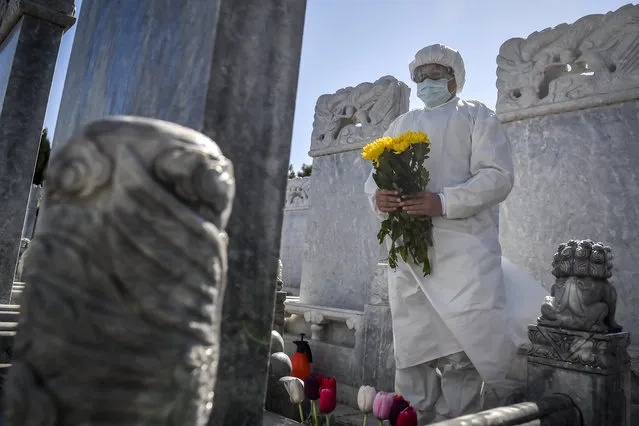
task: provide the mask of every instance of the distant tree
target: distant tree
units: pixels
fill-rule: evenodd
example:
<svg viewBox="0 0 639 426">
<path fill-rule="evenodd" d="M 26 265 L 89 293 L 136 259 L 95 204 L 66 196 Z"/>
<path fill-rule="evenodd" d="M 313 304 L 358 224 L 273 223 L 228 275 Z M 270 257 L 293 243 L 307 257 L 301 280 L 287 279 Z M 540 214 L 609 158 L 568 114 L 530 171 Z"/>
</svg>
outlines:
<svg viewBox="0 0 639 426">
<path fill-rule="evenodd" d="M 292 164 L 289 165 L 288 174 L 288 179 L 293 179 L 297 177 L 307 177 L 311 176 L 312 172 L 312 165 L 302 164 L 300 171 L 296 173 Z"/>
<path fill-rule="evenodd" d="M 33 184 L 38 185 L 43 185 L 47 166 L 51 150 L 51 142 L 48 136 L 48 129 L 46 128 L 42 130 L 40 144 L 33 179 Z"/>
<path fill-rule="evenodd" d="M 312 170 L 312 165 L 310 165 L 302 164 L 301 169 L 297 174 L 298 177 L 307 177 L 311 176 Z"/>
</svg>

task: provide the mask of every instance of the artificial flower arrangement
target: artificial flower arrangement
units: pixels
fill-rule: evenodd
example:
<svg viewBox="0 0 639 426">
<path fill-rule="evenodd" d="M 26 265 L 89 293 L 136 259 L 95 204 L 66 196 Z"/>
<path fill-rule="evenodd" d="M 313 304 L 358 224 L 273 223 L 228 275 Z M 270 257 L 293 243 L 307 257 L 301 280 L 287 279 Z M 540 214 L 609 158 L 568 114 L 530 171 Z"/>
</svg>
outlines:
<svg viewBox="0 0 639 426">
<path fill-rule="evenodd" d="M 401 395 L 384 392 L 376 392 L 374 388 L 370 386 L 363 386 L 359 388 L 358 399 L 359 410 L 364 413 L 364 419 L 363 426 L 366 426 L 368 414 L 372 413 L 379 422 L 380 426 L 383 426 L 386 419 L 390 426 L 417 426 L 417 414 L 413 407 L 410 406 L 410 402 L 404 399 Z"/>
<path fill-rule="evenodd" d="M 335 409 L 337 404 L 336 395 L 336 382 L 335 378 L 325 377 L 315 374 L 311 374 L 304 380 L 291 376 L 281 377 L 280 382 L 284 384 L 289 395 L 290 401 L 299 407 L 300 423 L 315 426 L 330 426 L 331 422 L 331 414 Z M 311 402 L 311 415 L 307 418 L 305 418 L 302 407 L 302 403 L 307 399 Z M 318 416 L 318 412 L 324 415 L 323 417 Z M 316 403 L 319 399 L 319 404 Z"/>
<path fill-rule="evenodd" d="M 286 388 L 292 403 L 298 405 L 301 423 L 313 426 L 330 426 L 332 414 L 336 407 L 336 378 L 327 377 L 311 374 L 305 381 L 292 376 L 287 376 L 280 379 Z M 384 426 L 384 422 L 388 421 L 388 426 L 417 426 L 417 416 L 416 412 L 409 402 L 400 395 L 386 392 L 377 392 L 373 386 L 361 386 L 358 393 L 358 404 L 360 411 L 364 414 L 363 426 L 367 426 L 368 415 L 372 414 L 379 422 L 380 426 Z M 306 398 L 311 401 L 311 413 L 307 419 L 304 415 L 302 405 Z M 316 403 L 319 399 L 319 413 L 325 417 L 319 417 Z"/>
<path fill-rule="evenodd" d="M 363 147 L 362 157 L 373 162 L 375 171 L 373 177 L 378 187 L 384 190 L 395 190 L 399 192 L 399 196 L 417 193 L 425 190 L 430 178 L 428 170 L 423 166 L 424 160 L 429 159 L 430 147 L 430 142 L 425 132 L 408 132 L 398 136 L 379 138 Z M 389 266 L 394 269 L 397 267 L 398 253 L 405 262 L 409 255 L 416 264 L 421 266 L 425 277 L 431 273 L 431 268 L 428 256 L 428 249 L 432 244 L 432 219 L 426 216 L 416 215 L 410 215 L 401 209 L 394 212 L 389 213 L 388 218 L 382 221 L 380 230 L 377 236 L 381 245 L 386 236 L 390 236 L 391 244 L 388 257 Z"/>
</svg>

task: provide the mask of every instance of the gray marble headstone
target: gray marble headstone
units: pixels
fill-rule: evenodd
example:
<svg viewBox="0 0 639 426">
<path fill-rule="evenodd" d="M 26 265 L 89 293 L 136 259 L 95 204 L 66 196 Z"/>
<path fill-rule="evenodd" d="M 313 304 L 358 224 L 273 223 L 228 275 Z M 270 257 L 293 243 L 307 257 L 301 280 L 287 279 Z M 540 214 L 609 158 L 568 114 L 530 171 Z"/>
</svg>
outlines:
<svg viewBox="0 0 639 426">
<path fill-rule="evenodd" d="M 214 139 L 233 163 L 237 182 L 237 192 L 229 225 L 229 268 L 221 342 L 220 364 L 211 425 L 261 425 L 266 386 L 270 336 L 272 327 L 280 236 L 305 9 L 306 0 L 144 0 L 134 1 L 92 0 L 82 6 L 57 124 L 53 155 L 79 126 L 98 117 L 115 114 L 125 114 L 160 118 L 199 130 Z"/>
<path fill-rule="evenodd" d="M 74 2 L 67 0 L 9 0 L 0 3 L 0 294 L 0 302 L 7 302 L 14 276 L 24 221 L 40 140 L 41 133 L 60 43 L 63 32 L 73 24 Z"/>
</svg>

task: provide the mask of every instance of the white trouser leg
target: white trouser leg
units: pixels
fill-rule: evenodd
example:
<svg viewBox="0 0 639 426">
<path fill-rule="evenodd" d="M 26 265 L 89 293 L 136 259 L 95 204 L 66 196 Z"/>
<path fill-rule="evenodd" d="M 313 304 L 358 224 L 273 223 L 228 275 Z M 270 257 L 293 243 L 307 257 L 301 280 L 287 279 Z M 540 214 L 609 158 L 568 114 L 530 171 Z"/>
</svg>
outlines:
<svg viewBox="0 0 639 426">
<path fill-rule="evenodd" d="M 438 369 L 441 375 L 441 388 L 443 404 L 437 403 L 436 410 L 438 414 L 451 418 L 474 413 L 482 410 L 483 406 L 483 380 L 465 353 L 461 352 L 438 359 L 436 363 Z"/>
<path fill-rule="evenodd" d="M 402 395 L 415 409 L 418 415 L 418 424 L 423 425 L 481 411 L 483 407 L 483 382 L 479 374 L 465 354 L 461 352 L 452 355 L 404 369 L 397 369 L 395 376 L 395 392 Z"/>
<path fill-rule="evenodd" d="M 418 414 L 418 425 L 426 425 L 430 423 L 447 419 L 444 417 L 438 416 L 436 412 L 436 406 L 442 403 L 443 399 L 441 389 L 441 380 L 436 370 L 436 361 L 429 362 L 403 369 L 397 369 L 395 376 L 395 392 L 402 395 L 405 399 L 409 401 Z"/>
</svg>

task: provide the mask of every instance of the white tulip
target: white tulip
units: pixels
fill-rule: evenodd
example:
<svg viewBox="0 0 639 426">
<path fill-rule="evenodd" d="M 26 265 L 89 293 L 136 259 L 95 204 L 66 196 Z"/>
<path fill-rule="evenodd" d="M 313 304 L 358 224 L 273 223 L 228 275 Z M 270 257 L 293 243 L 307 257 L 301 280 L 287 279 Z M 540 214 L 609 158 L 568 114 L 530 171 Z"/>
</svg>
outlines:
<svg viewBox="0 0 639 426">
<path fill-rule="evenodd" d="M 358 405 L 361 412 L 366 413 L 372 412 L 373 408 L 373 403 L 377 392 L 374 387 L 370 386 L 361 386 L 358 393 Z"/>
<path fill-rule="evenodd" d="M 296 377 L 290 376 L 285 376 L 281 378 L 278 381 L 284 385 L 287 391 L 290 398 L 291 403 L 296 404 L 301 404 L 305 399 L 304 386 L 304 382 L 300 379 Z"/>
</svg>

